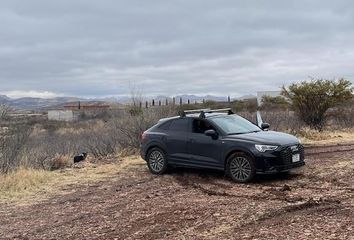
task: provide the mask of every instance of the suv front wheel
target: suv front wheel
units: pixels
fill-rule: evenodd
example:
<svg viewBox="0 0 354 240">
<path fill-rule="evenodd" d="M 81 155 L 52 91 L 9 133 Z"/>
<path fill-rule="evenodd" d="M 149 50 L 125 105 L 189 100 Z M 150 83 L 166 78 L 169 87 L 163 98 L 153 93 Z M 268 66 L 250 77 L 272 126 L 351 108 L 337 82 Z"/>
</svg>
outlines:
<svg viewBox="0 0 354 240">
<path fill-rule="evenodd" d="M 227 174 L 231 177 L 233 181 L 237 182 L 242 183 L 250 182 L 254 177 L 256 173 L 255 165 L 253 159 L 249 156 L 243 153 L 234 153 L 228 158 L 227 165 Z"/>
<path fill-rule="evenodd" d="M 167 169 L 167 161 L 166 154 L 159 148 L 153 148 L 148 152 L 147 157 L 147 164 L 150 171 L 154 174 L 163 174 Z"/>
</svg>

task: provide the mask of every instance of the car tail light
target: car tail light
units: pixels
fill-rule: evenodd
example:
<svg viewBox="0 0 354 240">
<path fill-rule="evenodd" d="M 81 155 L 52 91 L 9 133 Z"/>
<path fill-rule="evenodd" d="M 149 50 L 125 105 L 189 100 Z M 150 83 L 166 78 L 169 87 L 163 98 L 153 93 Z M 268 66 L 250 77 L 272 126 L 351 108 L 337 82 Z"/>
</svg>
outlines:
<svg viewBox="0 0 354 240">
<path fill-rule="evenodd" d="M 146 139 L 147 137 L 147 133 L 143 132 L 145 133 L 142 133 L 141 138 L 142 141 Z"/>
</svg>

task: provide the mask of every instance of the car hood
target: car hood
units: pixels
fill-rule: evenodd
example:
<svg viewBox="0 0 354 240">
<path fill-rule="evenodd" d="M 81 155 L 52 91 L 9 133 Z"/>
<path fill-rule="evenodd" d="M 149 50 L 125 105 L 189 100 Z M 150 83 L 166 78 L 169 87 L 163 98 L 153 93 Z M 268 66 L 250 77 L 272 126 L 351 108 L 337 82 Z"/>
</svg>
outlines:
<svg viewBox="0 0 354 240">
<path fill-rule="evenodd" d="M 260 132 L 255 132 L 243 134 L 226 135 L 225 140 L 240 140 L 263 144 L 287 145 L 291 144 L 295 144 L 299 143 L 299 141 L 295 136 L 288 134 L 280 132 L 272 131 L 258 131 Z"/>
</svg>

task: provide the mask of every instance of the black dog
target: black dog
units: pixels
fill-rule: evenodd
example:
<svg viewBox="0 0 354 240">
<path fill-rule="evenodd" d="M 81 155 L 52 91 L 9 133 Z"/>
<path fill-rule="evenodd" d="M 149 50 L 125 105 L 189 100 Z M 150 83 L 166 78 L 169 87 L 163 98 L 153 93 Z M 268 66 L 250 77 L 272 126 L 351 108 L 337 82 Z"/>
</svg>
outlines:
<svg viewBox="0 0 354 240">
<path fill-rule="evenodd" d="M 85 160 L 87 156 L 87 154 L 88 153 L 84 152 L 79 155 L 74 157 L 74 163 L 80 162 Z"/>
</svg>

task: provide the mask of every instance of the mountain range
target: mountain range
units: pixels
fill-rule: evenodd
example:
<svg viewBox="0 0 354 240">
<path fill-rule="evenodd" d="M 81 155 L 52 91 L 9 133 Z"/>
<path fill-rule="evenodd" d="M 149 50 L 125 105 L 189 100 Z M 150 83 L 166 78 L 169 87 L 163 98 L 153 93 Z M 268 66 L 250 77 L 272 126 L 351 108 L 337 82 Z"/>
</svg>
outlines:
<svg viewBox="0 0 354 240">
<path fill-rule="evenodd" d="M 105 98 L 89 98 L 67 97 L 46 98 L 42 98 L 26 97 L 13 99 L 5 95 L 0 95 L 0 104 L 4 104 L 8 105 L 14 109 L 19 110 L 42 110 L 50 108 L 59 108 L 66 104 L 80 101 L 80 102 L 88 104 L 96 103 L 114 103 L 127 104 L 132 102 L 132 98 L 128 96 L 113 97 Z M 177 104 L 180 100 L 181 97 L 183 103 L 186 103 L 189 99 L 191 103 L 198 102 L 202 102 L 203 100 L 222 101 L 227 101 L 227 97 L 223 97 L 211 95 L 200 96 L 194 95 L 179 95 L 174 97 Z M 157 104 L 158 101 L 165 102 L 167 98 L 171 103 L 173 97 L 160 96 L 150 97 L 144 98 L 144 101 L 152 101 L 153 98 Z M 232 100 L 240 100 L 252 98 L 256 97 L 253 95 L 248 95 L 238 98 L 232 98 Z"/>
</svg>

